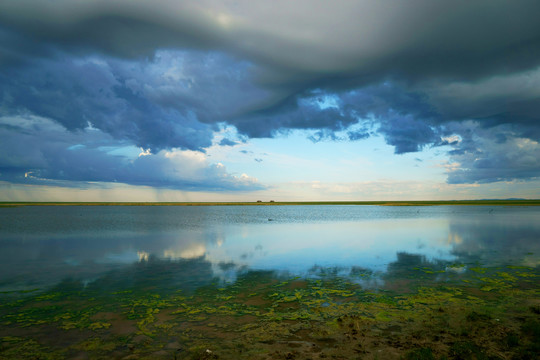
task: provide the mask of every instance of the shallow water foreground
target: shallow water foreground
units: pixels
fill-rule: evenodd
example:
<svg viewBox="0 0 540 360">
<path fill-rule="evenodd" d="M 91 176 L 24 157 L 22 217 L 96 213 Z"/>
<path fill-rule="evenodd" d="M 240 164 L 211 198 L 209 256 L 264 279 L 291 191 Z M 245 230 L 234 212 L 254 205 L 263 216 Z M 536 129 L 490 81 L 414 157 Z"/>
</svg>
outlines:
<svg viewBox="0 0 540 360">
<path fill-rule="evenodd" d="M 2 264 L 0 319 L 0 359 L 11 359 L 461 359 L 535 359 L 540 351 L 540 212 L 535 209 L 444 207 L 429 208 L 323 207 L 257 210 L 220 208 L 196 210 L 182 209 L 170 212 L 108 207 L 100 209 L 73 208 L 67 212 L 3 209 L 0 225 Z"/>
</svg>

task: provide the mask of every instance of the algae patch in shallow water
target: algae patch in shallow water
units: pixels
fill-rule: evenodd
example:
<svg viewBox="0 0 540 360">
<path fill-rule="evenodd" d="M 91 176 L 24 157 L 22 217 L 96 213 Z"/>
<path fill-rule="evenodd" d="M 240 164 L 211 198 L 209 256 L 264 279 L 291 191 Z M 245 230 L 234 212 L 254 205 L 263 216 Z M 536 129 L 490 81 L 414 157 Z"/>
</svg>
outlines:
<svg viewBox="0 0 540 360">
<path fill-rule="evenodd" d="M 210 358 L 233 359 L 308 358 L 417 359 L 483 359 L 525 359 L 536 351 L 540 340 L 538 269 L 530 267 L 510 267 L 502 268 L 475 268 L 465 273 L 454 273 L 444 281 L 440 281 L 441 272 L 422 272 L 422 276 L 409 281 L 407 291 L 368 290 L 346 278 L 331 273 L 317 278 L 283 278 L 272 272 L 245 272 L 234 283 L 222 285 L 217 280 L 193 291 L 171 290 L 156 292 L 162 279 L 154 276 L 154 283 L 146 287 L 116 288 L 107 292 L 100 288 L 67 282 L 48 291 L 2 302 L 0 309 L 0 359 L 122 358 L 131 359 L 201 359 Z M 392 279 L 389 273 L 386 279 L 391 284 Z"/>
</svg>

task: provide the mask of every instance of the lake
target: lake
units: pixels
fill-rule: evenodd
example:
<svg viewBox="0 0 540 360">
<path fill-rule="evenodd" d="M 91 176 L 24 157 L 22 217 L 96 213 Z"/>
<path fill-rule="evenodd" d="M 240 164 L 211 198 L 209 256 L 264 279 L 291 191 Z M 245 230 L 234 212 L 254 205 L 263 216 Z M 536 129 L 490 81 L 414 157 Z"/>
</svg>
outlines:
<svg viewBox="0 0 540 360">
<path fill-rule="evenodd" d="M 0 358 L 160 358 L 167 359 L 256 358 L 404 358 L 460 358 L 464 353 L 483 358 L 536 354 L 540 325 L 540 206 L 394 206 L 300 205 L 296 206 L 31 206 L 0 208 L 0 335 L 2 339 Z"/>
</svg>

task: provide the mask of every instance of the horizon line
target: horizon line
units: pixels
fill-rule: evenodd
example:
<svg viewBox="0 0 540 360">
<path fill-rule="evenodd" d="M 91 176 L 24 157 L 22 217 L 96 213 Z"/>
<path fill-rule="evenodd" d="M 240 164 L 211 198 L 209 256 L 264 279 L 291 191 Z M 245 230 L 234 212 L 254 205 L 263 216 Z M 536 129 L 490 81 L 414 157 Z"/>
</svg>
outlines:
<svg viewBox="0 0 540 360">
<path fill-rule="evenodd" d="M 479 199 L 475 200 L 382 200 L 366 201 L 360 200 L 338 201 L 276 201 L 272 200 L 266 201 L 259 200 L 251 201 L 218 201 L 180 202 L 176 201 L 166 202 L 153 202 L 137 201 L 99 202 L 77 201 L 72 202 L 66 201 L 38 201 L 34 202 L 24 201 L 0 201 L 0 206 L 4 207 L 17 206 L 240 206 L 245 205 L 258 206 L 271 205 L 269 206 L 282 205 L 370 205 L 393 206 L 417 206 L 440 205 L 500 205 L 513 206 L 526 205 L 540 206 L 540 199 Z"/>
</svg>

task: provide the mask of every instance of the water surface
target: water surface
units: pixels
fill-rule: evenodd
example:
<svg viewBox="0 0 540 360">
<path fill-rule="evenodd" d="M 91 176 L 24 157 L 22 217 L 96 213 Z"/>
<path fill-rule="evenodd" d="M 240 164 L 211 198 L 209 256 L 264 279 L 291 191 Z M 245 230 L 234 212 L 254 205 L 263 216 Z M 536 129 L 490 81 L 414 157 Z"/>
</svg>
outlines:
<svg viewBox="0 0 540 360">
<path fill-rule="evenodd" d="M 516 265 L 536 266 L 540 252 L 540 208 L 532 207 L 438 206 L 428 207 L 346 206 L 213 206 L 206 207 L 73 206 L 0 208 L 0 291 L 51 286 L 65 278 L 76 278 L 88 282 L 106 272 L 153 258 L 164 260 L 198 259 L 212 265 L 212 275 L 231 282 L 238 271 L 255 270 L 274 270 L 304 277 L 319 268 L 337 268 L 343 273 L 359 267 L 378 273 L 387 272 L 389 265 L 403 259 L 403 254 L 413 255 L 429 262 L 441 261 L 468 264 L 494 265 L 501 262 Z"/>
</svg>

